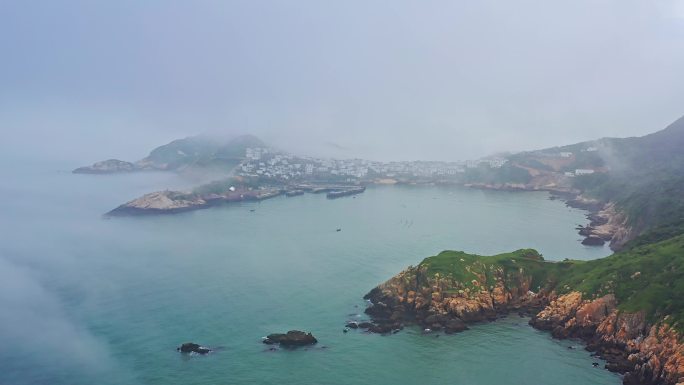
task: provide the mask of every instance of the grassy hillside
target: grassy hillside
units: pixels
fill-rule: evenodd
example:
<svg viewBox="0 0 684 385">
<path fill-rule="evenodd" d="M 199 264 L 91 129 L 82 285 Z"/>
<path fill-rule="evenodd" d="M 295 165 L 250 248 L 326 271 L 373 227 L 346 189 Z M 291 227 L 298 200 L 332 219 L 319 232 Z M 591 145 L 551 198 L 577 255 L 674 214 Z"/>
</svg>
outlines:
<svg viewBox="0 0 684 385">
<path fill-rule="evenodd" d="M 250 135 L 239 136 L 227 141 L 222 141 L 208 136 L 200 135 L 173 141 L 165 145 L 155 148 L 142 162 L 151 164 L 158 168 L 173 170 L 190 166 L 202 168 L 233 168 L 244 158 L 246 149 L 252 147 L 267 147 L 260 139 Z"/>
<path fill-rule="evenodd" d="M 455 251 L 446 251 L 422 261 L 419 267 L 427 267 L 427 275 L 449 276 L 467 286 L 479 277 L 486 276 L 488 282 L 492 282 L 491 275 L 498 270 L 502 270 L 506 276 L 521 274 L 532 277 L 532 288 L 537 291 L 541 288 L 556 290 L 559 294 L 577 290 L 582 292 L 585 298 L 599 297 L 611 293 L 615 294 L 620 309 L 630 312 L 644 310 L 651 321 L 659 320 L 669 315 L 669 322 L 676 324 L 679 331 L 684 327 L 684 235 L 678 235 L 669 239 L 649 244 L 635 246 L 628 250 L 614 254 L 608 257 L 591 261 L 577 261 L 547 262 L 535 250 L 527 249 L 491 256 L 481 256 Z"/>
<path fill-rule="evenodd" d="M 422 261 L 419 267 L 427 267 L 427 275 L 433 275 L 448 276 L 462 283 L 468 288 L 473 289 L 472 280 L 478 280 L 478 277 L 486 277 L 487 282 L 494 282 L 493 274 L 501 268 L 506 276 L 517 275 L 523 270 L 525 275 L 532 275 L 532 287 L 536 290 L 542 288 L 555 287 L 560 272 L 570 267 L 571 263 L 556 263 L 546 262 L 540 254 L 534 249 L 522 249 L 513 252 L 500 254 L 492 256 L 483 256 L 457 251 L 446 251 Z"/>
</svg>

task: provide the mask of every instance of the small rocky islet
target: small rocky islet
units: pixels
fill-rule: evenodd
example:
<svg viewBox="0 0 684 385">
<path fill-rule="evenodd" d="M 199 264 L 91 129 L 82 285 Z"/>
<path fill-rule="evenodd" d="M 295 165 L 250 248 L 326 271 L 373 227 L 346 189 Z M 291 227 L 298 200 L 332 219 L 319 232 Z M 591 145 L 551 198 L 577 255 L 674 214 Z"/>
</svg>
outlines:
<svg viewBox="0 0 684 385">
<path fill-rule="evenodd" d="M 208 354 L 209 353 L 213 350 L 208 348 L 192 342 L 187 342 L 176 348 L 177 351 L 183 353 L 189 354 L 190 353 L 194 353 L 202 355 Z"/>
<path fill-rule="evenodd" d="M 309 333 L 297 330 L 291 330 L 286 333 L 273 333 L 263 338 L 262 343 L 269 345 L 279 345 L 283 347 L 297 347 L 317 344 L 318 340 L 309 331 Z"/>
</svg>

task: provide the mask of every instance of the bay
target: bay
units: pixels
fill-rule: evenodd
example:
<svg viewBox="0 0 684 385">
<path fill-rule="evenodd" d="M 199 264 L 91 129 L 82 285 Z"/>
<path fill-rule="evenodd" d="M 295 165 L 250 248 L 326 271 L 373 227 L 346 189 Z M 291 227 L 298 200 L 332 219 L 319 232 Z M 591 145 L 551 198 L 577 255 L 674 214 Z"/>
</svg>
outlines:
<svg viewBox="0 0 684 385">
<path fill-rule="evenodd" d="M 316 194 L 231 205 L 175 215 L 104 219 L 102 213 L 145 192 L 166 188 L 187 188 L 197 183 L 171 174 L 153 173 L 101 176 L 71 174 L 55 165 L 37 164 L 20 168 L 2 167 L 3 184 L 0 188 L 0 307 L 0 383 L 15 384 L 423 384 L 620 384 L 619 377 L 590 364 L 595 360 L 577 342 L 553 340 L 548 334 L 534 330 L 516 315 L 451 336 L 424 335 L 411 327 L 391 337 L 341 331 L 348 319 L 363 319 L 364 294 L 399 271 L 447 248 L 487 255 L 532 246 L 550 260 L 598 258 L 610 254 L 608 248 L 582 246 L 574 226 L 585 223 L 585 212 L 567 207 L 561 202 L 549 200 L 547 193 L 486 191 L 432 186 L 373 186 L 361 195 L 332 200 Z M 312 331 L 320 342 L 315 348 L 269 352 L 260 341 L 263 335 L 294 329 Z M 218 349 L 208 356 L 182 356 L 174 348 L 189 340 Z"/>
</svg>

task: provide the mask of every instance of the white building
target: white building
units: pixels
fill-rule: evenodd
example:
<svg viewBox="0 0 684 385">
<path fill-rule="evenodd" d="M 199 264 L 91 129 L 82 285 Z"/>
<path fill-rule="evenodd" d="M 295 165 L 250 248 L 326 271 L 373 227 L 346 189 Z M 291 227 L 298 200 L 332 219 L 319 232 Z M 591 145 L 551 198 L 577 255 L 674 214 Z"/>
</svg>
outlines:
<svg viewBox="0 0 684 385">
<path fill-rule="evenodd" d="M 595 173 L 596 172 L 592 169 L 576 169 L 575 171 L 575 175 L 579 176 L 580 175 L 587 175 Z"/>
<path fill-rule="evenodd" d="M 491 168 L 500 168 L 508 161 L 505 159 L 494 159 L 489 161 L 489 164 Z"/>
</svg>

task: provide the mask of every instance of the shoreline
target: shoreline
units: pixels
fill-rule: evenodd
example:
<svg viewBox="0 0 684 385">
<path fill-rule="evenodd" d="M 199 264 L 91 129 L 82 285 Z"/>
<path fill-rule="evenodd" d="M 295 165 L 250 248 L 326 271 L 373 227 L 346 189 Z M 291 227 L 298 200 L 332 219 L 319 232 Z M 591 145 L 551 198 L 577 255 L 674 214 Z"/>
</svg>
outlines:
<svg viewBox="0 0 684 385">
<path fill-rule="evenodd" d="M 365 192 L 365 186 L 317 185 L 297 185 L 280 188 L 266 188 L 258 190 L 240 189 L 233 189 L 221 194 L 210 193 L 202 194 L 166 190 L 149 193 L 121 205 L 104 214 L 105 217 L 137 216 L 148 216 L 174 214 L 216 207 L 226 204 L 241 202 L 257 202 L 280 196 L 295 197 L 305 193 L 320 194 L 325 193 L 329 200 L 359 194 Z"/>
<path fill-rule="evenodd" d="M 239 189 L 219 194 L 212 193 L 204 194 L 187 193 L 167 190 L 149 193 L 121 205 L 104 214 L 104 217 L 137 216 L 145 216 L 175 214 L 216 207 L 225 204 L 240 202 L 259 201 L 283 195 L 293 197 L 309 193 L 318 194 L 325 193 L 330 200 L 364 193 L 367 185 L 338 185 L 296 184 L 288 186 L 258 190 Z M 529 186 L 524 184 L 440 183 L 397 183 L 389 184 L 384 181 L 366 183 L 371 186 L 397 186 L 410 185 L 449 186 L 472 189 L 517 192 L 548 192 L 550 200 L 561 200 L 569 207 L 586 211 L 587 224 L 576 227 L 579 235 L 583 237 L 581 243 L 587 246 L 602 246 L 607 242 L 612 251 L 618 251 L 629 241 L 634 238 L 633 230 L 627 225 L 627 217 L 618 210 L 613 202 L 604 202 L 583 196 L 580 190 L 572 189 Z"/>
<path fill-rule="evenodd" d="M 448 334 L 466 331 L 469 325 L 491 321 L 517 313 L 521 317 L 531 317 L 528 323 L 536 329 L 549 332 L 551 337 L 562 340 L 575 338 L 583 341 L 586 350 L 606 361 L 605 369 L 623 375 L 623 383 L 627 385 L 676 385 L 684 374 L 684 344 L 678 331 L 669 325 L 666 317 L 650 321 L 644 311 L 627 312 L 620 310 L 614 293 L 590 297 L 578 291 L 569 291 L 560 295 L 553 286 L 540 288 L 534 293 L 532 271 L 514 273 L 496 269 L 482 276 L 474 270 L 480 262 L 475 260 L 474 265 L 461 267 L 478 279 L 471 281 L 429 271 L 422 263 L 415 267 L 410 267 L 374 288 L 363 297 L 370 303 L 365 312 L 372 321 L 360 323 L 356 327 L 375 333 L 388 335 L 396 333 L 409 325 L 418 325 L 426 333 L 442 331 Z M 519 265 L 525 256 L 518 251 L 519 255 L 513 256 Z M 550 263 L 538 260 L 536 264 Z"/>
<path fill-rule="evenodd" d="M 612 251 L 619 251 L 626 243 L 634 238 L 633 230 L 627 224 L 627 217 L 623 212 L 619 211 L 614 202 L 608 201 L 602 201 L 584 196 L 579 189 L 528 186 L 523 184 L 493 184 L 471 183 L 462 186 L 474 189 L 519 192 L 528 192 L 541 191 L 549 193 L 552 200 L 561 200 L 569 207 L 587 211 L 586 217 L 588 222 L 585 226 L 579 225 L 576 229 L 580 236 L 584 237 L 581 243 L 588 246 L 602 246 L 607 242 Z"/>
</svg>

